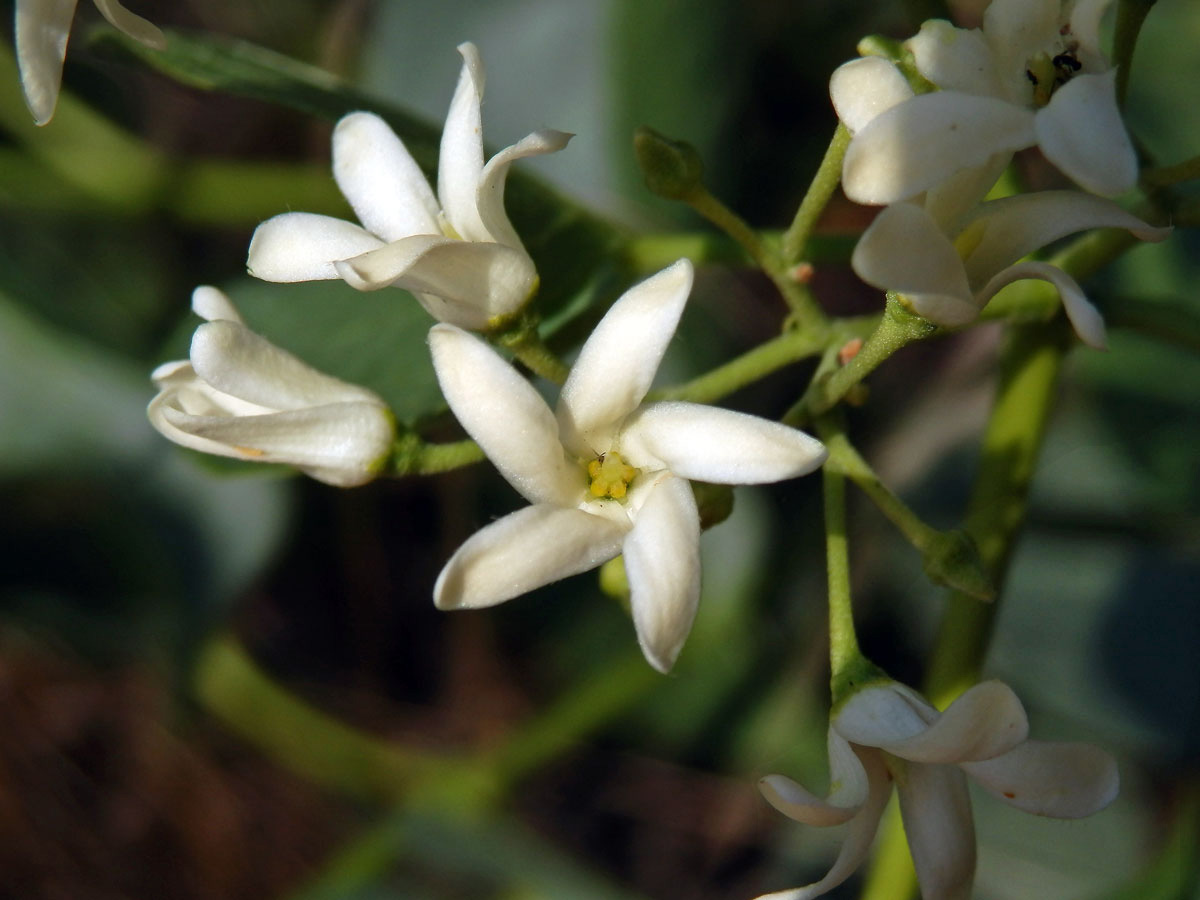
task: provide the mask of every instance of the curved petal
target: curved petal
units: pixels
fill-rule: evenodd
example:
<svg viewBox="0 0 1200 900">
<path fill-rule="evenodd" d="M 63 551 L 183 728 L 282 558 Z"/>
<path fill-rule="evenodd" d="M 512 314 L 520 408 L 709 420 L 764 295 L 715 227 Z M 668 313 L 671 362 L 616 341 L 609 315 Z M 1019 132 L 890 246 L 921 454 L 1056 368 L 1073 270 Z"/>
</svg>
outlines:
<svg viewBox="0 0 1200 900">
<path fill-rule="evenodd" d="M 990 759 L 1011 750 L 1028 736 L 1028 721 L 1023 707 L 1011 688 L 998 681 L 987 681 L 973 686 L 956 699 L 941 716 L 922 732 L 908 738 L 879 745 L 886 751 L 901 758 L 920 763 L 956 763 L 964 761 Z"/>
<path fill-rule="evenodd" d="M 217 390 L 249 402 L 277 410 L 296 409 L 350 401 L 360 401 L 383 407 L 382 399 L 365 388 L 344 382 L 318 371 L 239 323 L 218 319 L 199 326 L 193 335 L 190 358 L 198 376 Z"/>
<path fill-rule="evenodd" d="M 699 515 L 690 485 L 686 480 L 663 473 L 649 486 L 636 486 L 635 490 L 646 496 L 630 498 L 630 505 L 639 504 L 632 529 L 625 539 L 622 550 L 631 594 L 631 610 L 639 642 L 647 662 L 664 674 L 672 667 L 690 631 L 697 610 L 700 590 Z"/>
<path fill-rule="evenodd" d="M 1097 67 L 1106 65 L 1100 45 L 1100 22 L 1105 12 L 1112 5 L 1112 0 L 1077 0 L 1071 8 L 1070 21 L 1070 33 L 1078 43 L 1077 55 L 1087 72 L 1089 66 Z"/>
<path fill-rule="evenodd" d="M 481 106 L 485 77 L 482 61 L 474 44 L 467 42 L 457 47 L 464 61 L 459 80 L 445 122 L 440 147 L 437 191 L 441 206 L 448 223 L 459 236 L 471 241 L 486 233 L 477 206 L 477 192 L 483 168 L 483 152 Z"/>
<path fill-rule="evenodd" d="M 165 36 L 159 28 L 147 20 L 131 12 L 114 0 L 94 0 L 94 4 L 105 18 L 115 27 L 144 45 L 156 50 L 165 50 L 167 45 Z"/>
<path fill-rule="evenodd" d="M 442 234 L 438 221 L 440 209 L 426 178 L 399 137 L 379 116 L 365 112 L 354 112 L 343 117 L 334 129 L 332 143 L 333 171 L 336 182 L 366 229 L 388 242 L 414 234 Z"/>
<path fill-rule="evenodd" d="M 1032 112 L 1002 100 L 949 91 L 919 95 L 886 111 L 869 122 L 851 141 L 843 162 L 843 187 L 848 198 L 863 204 L 884 205 L 908 198 L 928 189 L 963 168 L 981 166 L 995 154 L 1025 148 L 1036 143 Z"/>
<path fill-rule="evenodd" d="M 376 403 L 350 402 L 254 416 L 192 416 L 168 405 L 152 410 L 151 421 L 164 435 L 177 443 L 209 453 L 260 462 L 286 463 L 305 469 L 319 469 L 327 482 L 340 486 L 352 486 L 369 481 L 390 449 L 395 433 L 391 417 L 385 408 Z"/>
<path fill-rule="evenodd" d="M 1002 97 L 1005 91 L 998 80 L 993 55 L 982 33 L 976 29 L 957 28 L 941 18 L 924 21 L 917 35 L 905 42 L 905 46 L 912 51 L 916 68 L 923 77 L 941 89 L 957 91 L 981 96 Z"/>
<path fill-rule="evenodd" d="M 865 804 L 850 821 L 837 857 L 829 872 L 819 881 L 801 888 L 764 895 L 757 900 L 809 900 L 821 896 L 847 880 L 867 858 L 881 817 L 891 795 L 891 779 L 878 752 L 868 750 L 858 755 L 867 774 L 869 786 Z"/>
<path fill-rule="evenodd" d="M 907 294 L 944 294 L 960 298 L 965 302 L 971 302 L 971 292 L 961 260 L 954 246 L 924 209 L 910 203 L 896 203 L 882 210 L 862 235 L 852 254 L 852 268 L 864 282 L 884 290 L 892 290 Z"/>
<path fill-rule="evenodd" d="M 340 277 L 334 266 L 335 261 L 352 257 L 383 246 L 383 242 L 359 226 L 343 220 L 316 214 L 297 212 L 278 215 L 260 224 L 255 231 L 248 250 L 247 267 L 251 275 L 266 281 L 287 283 L 315 280 L 332 280 Z"/>
<path fill-rule="evenodd" d="M 195 314 L 208 321 L 223 320 L 244 324 L 242 318 L 226 294 L 212 286 L 203 285 L 195 288 L 192 295 L 192 309 Z"/>
<path fill-rule="evenodd" d="M 1132 188 L 1136 183 L 1138 171 L 1137 157 L 1120 115 L 1115 94 L 1115 69 L 1102 73 L 1076 76 L 1056 91 L 1047 106 L 1037 112 L 1034 119 L 1037 142 L 1046 158 L 1065 174 L 1088 191 L 1106 196 L 1115 196 Z"/>
<path fill-rule="evenodd" d="M 986 790 L 1011 805 L 1032 814 L 1060 818 L 1077 818 L 1089 816 L 1108 806 L 1119 792 L 1119 775 L 1115 759 L 1103 750 L 1089 744 L 1050 742 L 1028 740 L 1001 756 L 984 761 L 965 764 L 961 767 Z"/>
<path fill-rule="evenodd" d="M 459 548 L 440 573 L 433 590 L 434 603 L 440 609 L 465 609 L 492 606 L 556 581 L 591 569 L 619 554 L 626 530 L 608 519 L 577 509 L 567 509 L 539 503 L 514 512 L 478 531 Z"/>
<path fill-rule="evenodd" d="M 909 293 L 900 295 L 899 299 L 918 315 L 935 324 L 950 328 L 955 328 L 968 324 L 977 318 L 981 307 L 977 305 L 974 300 L 945 294 L 931 294 Z"/>
<path fill-rule="evenodd" d="M 893 63 L 878 57 L 866 57 L 845 63 L 834 70 L 829 81 L 830 96 L 838 117 L 853 135 L 878 115 L 898 104 L 913 97 L 913 92 L 904 76 Z"/>
<path fill-rule="evenodd" d="M 1075 280 L 1062 270 L 1048 263 L 1040 262 L 1024 262 L 1009 267 L 995 276 L 979 293 L 979 302 L 983 305 L 1002 288 L 1012 282 L 1029 278 L 1043 280 L 1053 284 L 1060 296 L 1066 314 L 1078 336 L 1087 345 L 1099 350 L 1107 350 L 1106 331 L 1102 315 L 1087 298 Z"/>
<path fill-rule="evenodd" d="M 827 737 L 831 791 L 827 799 L 816 797 L 794 781 L 781 775 L 769 775 L 759 781 L 759 789 L 767 801 L 776 809 L 788 817 L 805 824 L 822 827 L 839 825 L 853 818 L 868 800 L 869 788 L 868 771 L 860 757 L 859 752 L 877 757 L 872 750 L 857 751 L 831 727 Z"/>
<path fill-rule="evenodd" d="M 392 286 L 441 297 L 446 303 L 432 310 L 444 321 L 471 329 L 487 328 L 496 317 L 508 315 L 521 308 L 533 293 L 537 278 L 532 262 L 523 252 L 495 243 L 476 243 L 432 235 L 413 235 L 334 264 L 335 271 L 356 289 L 366 291 Z"/>
<path fill-rule="evenodd" d="M 509 220 L 504 207 L 504 188 L 508 171 L 512 163 L 519 159 L 556 152 L 563 149 L 574 135 L 551 129 L 533 132 L 517 143 L 497 153 L 483 168 L 477 188 L 476 205 L 482 232 L 478 235 L 462 233 L 463 238 L 470 240 L 493 241 L 523 251 L 523 246 Z"/>
<path fill-rule="evenodd" d="M 1110 227 L 1126 229 L 1142 240 L 1161 241 L 1171 233 L 1172 228 L 1151 226 L 1110 200 L 1080 191 L 1054 190 L 1029 193 L 987 202 L 977 207 L 968 217 L 966 227 L 971 229 L 978 242 L 964 260 L 969 282 L 977 288 L 1004 268 L 1032 252 L 1068 235 L 1093 228 Z"/>
<path fill-rule="evenodd" d="M 970 900 L 976 860 L 976 844 L 968 791 L 964 774 L 958 767 L 912 763 L 904 766 L 903 774 L 897 773 L 897 785 L 904 828 L 923 897 L 941 900 Z"/>
<path fill-rule="evenodd" d="M 642 406 L 627 420 L 619 439 L 622 456 L 635 467 L 665 468 L 685 478 L 723 484 L 757 484 L 774 482 L 809 473 L 819 467 L 829 455 L 820 441 L 794 428 L 759 417 L 714 407 L 684 402 L 662 402 Z"/>
<path fill-rule="evenodd" d="M 608 450 L 621 421 L 637 407 L 649 389 L 668 344 L 673 336 L 693 282 L 693 265 L 686 259 L 682 259 L 629 289 L 613 305 L 598 324 L 584 345 L 562 389 L 557 411 L 563 443 L 573 452 L 582 457 Z"/>
<path fill-rule="evenodd" d="M 76 0 L 16 0 L 15 9 L 14 35 L 17 59 L 24 97 L 37 125 L 45 125 L 53 115 L 61 84 L 62 70 L 70 28 L 76 7 Z"/>
<path fill-rule="evenodd" d="M 879 748 L 894 744 L 923 733 L 939 716 L 938 711 L 917 693 L 896 682 L 885 682 L 859 689 L 837 709 L 832 720 L 832 726 L 847 740 L 854 744 Z"/>
<path fill-rule="evenodd" d="M 970 216 L 978 207 L 1012 160 L 1013 153 L 1005 151 L 995 154 L 980 166 L 965 168 L 929 189 L 924 196 L 923 207 L 945 235 L 959 234 Z"/>
<path fill-rule="evenodd" d="M 475 439 L 508 482 L 530 502 L 573 507 L 581 500 L 586 484 L 582 468 L 569 464 L 559 443 L 554 415 L 532 385 L 481 340 L 451 325 L 436 325 L 430 332 L 429 339 L 435 371 L 444 396 L 465 430 Z"/>
</svg>

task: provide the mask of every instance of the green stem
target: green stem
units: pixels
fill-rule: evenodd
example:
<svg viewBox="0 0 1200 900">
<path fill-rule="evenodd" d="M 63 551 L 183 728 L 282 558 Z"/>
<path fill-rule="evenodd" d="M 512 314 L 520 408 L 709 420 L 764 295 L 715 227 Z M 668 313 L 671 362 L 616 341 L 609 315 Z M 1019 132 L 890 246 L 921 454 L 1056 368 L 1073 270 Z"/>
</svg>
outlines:
<svg viewBox="0 0 1200 900">
<path fill-rule="evenodd" d="M 428 444 L 411 431 L 398 435 L 383 474 L 390 476 L 429 475 L 454 470 L 482 461 L 486 457 L 481 449 L 472 439 L 443 444 Z"/>
<path fill-rule="evenodd" d="M 1170 186 L 1175 184 L 1200 178 L 1200 156 L 1196 156 L 1177 164 L 1146 169 L 1141 172 L 1140 178 L 1143 184 L 1154 188 Z"/>
<path fill-rule="evenodd" d="M 831 680 L 834 685 L 839 685 L 849 670 L 853 668 L 862 657 L 857 640 L 853 617 L 846 532 L 845 495 L 845 481 L 843 475 L 826 466 L 823 470 L 824 514 L 826 536 L 830 645 Z M 835 687 L 834 702 L 839 700 L 839 692 Z"/>
<path fill-rule="evenodd" d="M 852 479 L 922 555 L 926 574 L 937 584 L 959 590 L 978 600 L 990 600 L 994 595 L 994 590 L 970 538 L 960 531 L 945 532 L 930 526 L 881 481 L 878 476 L 852 445 L 844 431 L 830 428 L 826 418 L 817 418 L 818 432 L 830 453 L 826 466 Z"/>
<path fill-rule="evenodd" d="M 826 316 L 806 286 L 791 276 L 776 249 L 767 245 L 758 232 L 754 231 L 748 224 L 701 185 L 697 185 L 684 197 L 690 206 L 736 241 L 775 284 L 789 306 L 793 318 L 799 327 L 823 332 L 826 323 Z"/>
<path fill-rule="evenodd" d="M 814 227 L 827 205 L 841 178 L 842 161 L 850 140 L 848 129 L 839 122 L 831 141 L 790 226 L 783 236 L 781 244 L 781 257 L 785 266 L 792 266 L 800 261 Z"/>
<path fill-rule="evenodd" d="M 525 319 L 513 330 L 496 335 L 495 341 L 510 350 L 518 360 L 536 374 L 559 385 L 564 383 L 569 373 L 569 368 L 544 342 L 533 320 Z"/>
<path fill-rule="evenodd" d="M 1119 104 L 1123 106 L 1127 94 L 1129 75 L 1136 42 L 1145 18 L 1156 0 L 1119 0 L 1114 34 L 1113 55 L 1113 65 L 1116 69 L 1116 91 Z"/>
<path fill-rule="evenodd" d="M 624 263 L 635 275 L 653 274 L 682 257 L 686 257 L 697 263 L 718 263 L 731 266 L 746 265 L 748 254 L 726 234 L 707 232 L 680 232 L 637 235 L 629 237 L 624 249 Z M 848 262 L 858 238 L 852 235 L 816 235 L 808 238 L 805 248 L 806 260 L 818 264 L 844 264 Z M 762 238 L 768 242 L 780 239 L 781 232 L 762 231 Z"/>
<path fill-rule="evenodd" d="M 877 367 L 899 349 L 914 341 L 926 338 L 939 332 L 937 326 L 907 311 L 893 295 L 889 294 L 885 311 L 877 327 L 854 357 L 845 365 L 835 369 L 825 377 L 816 378 L 804 395 L 784 416 L 783 421 L 797 426 L 830 409 Z"/>
<path fill-rule="evenodd" d="M 999 590 L 1003 584 L 1011 553 L 1027 511 L 1028 493 L 1054 401 L 1062 359 L 1068 344 L 1065 329 L 1057 323 L 1047 326 L 1018 326 L 1011 331 L 1001 357 L 997 393 L 984 437 L 980 467 L 967 509 L 965 528 L 975 541 L 986 572 Z M 977 680 L 999 604 L 984 605 L 957 591 L 949 597 L 926 678 L 926 694 L 940 707 Z"/>
<path fill-rule="evenodd" d="M 826 335 L 816 335 L 807 330 L 790 330 L 775 338 L 761 344 L 740 356 L 686 383 L 653 392 L 653 399 L 676 400 L 709 403 L 719 400 L 785 366 L 820 353 L 830 344 L 839 346 L 855 337 L 865 338 L 875 326 L 878 317 L 867 316 L 835 320 Z"/>
</svg>

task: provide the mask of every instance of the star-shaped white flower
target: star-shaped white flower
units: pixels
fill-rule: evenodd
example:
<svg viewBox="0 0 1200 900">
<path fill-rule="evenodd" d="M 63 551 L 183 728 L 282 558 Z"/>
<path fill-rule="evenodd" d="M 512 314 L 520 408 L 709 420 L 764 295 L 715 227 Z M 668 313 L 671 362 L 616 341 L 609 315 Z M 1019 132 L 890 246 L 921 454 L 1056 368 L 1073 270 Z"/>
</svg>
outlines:
<svg viewBox="0 0 1200 900">
<path fill-rule="evenodd" d="M 214 287 L 201 286 L 193 292 L 193 310 L 208 322 L 198 327 L 191 342 L 190 359 L 162 364 L 151 375 L 161 392 L 150 402 L 147 412 L 152 425 L 173 442 L 203 452 L 250 461 L 291 464 L 319 481 L 342 487 L 357 485 L 373 479 L 386 460 L 395 436 L 394 416 L 382 399 L 369 390 L 325 375 L 248 329 L 227 297 Z"/>
<path fill-rule="evenodd" d="M 935 194 L 931 192 L 923 206 L 907 202 L 894 203 L 882 211 L 863 234 L 852 255 L 852 267 L 862 279 L 878 288 L 900 292 L 918 314 L 938 324 L 954 327 L 971 322 L 992 296 L 1013 281 L 1032 278 L 1051 282 L 1060 294 L 1065 311 L 1081 340 L 1100 350 L 1106 346 L 1105 322 L 1074 279 L 1062 270 L 1045 262 L 1018 260 L 1065 235 L 1094 228 L 1109 227 L 1124 228 L 1143 240 L 1162 241 L 1172 229 L 1151 226 L 1104 198 L 1076 191 L 1044 191 L 985 202 L 947 222 L 944 211 L 935 206 Z"/>
<path fill-rule="evenodd" d="M 987 165 L 1000 153 L 1003 165 L 1014 151 L 1037 145 L 1054 165 L 1088 191 L 1111 197 L 1132 188 L 1137 178 L 1137 158 L 1119 113 L 1115 95 L 1115 75 L 1099 48 L 1098 23 L 1110 0 L 994 0 L 986 10 L 982 29 L 960 29 L 942 20 L 929 20 L 908 43 L 919 73 L 942 90 L 916 96 L 894 65 L 880 58 L 858 59 L 834 71 L 830 88 L 836 110 L 854 135 L 843 162 L 843 186 L 851 200 L 879 206 L 924 192 L 959 171 Z"/>
<path fill-rule="evenodd" d="M 285 213 L 260 224 L 252 239 L 247 260 L 250 274 L 268 281 L 293 282 L 342 278 L 361 291 L 393 286 L 410 290 L 434 318 L 471 329 L 483 329 L 521 308 L 537 290 L 537 271 L 505 213 L 503 195 L 508 169 L 516 159 L 562 150 L 572 135 L 552 130 L 536 131 L 484 163 L 480 107 L 484 85 L 484 68 L 475 45 L 466 42 L 457 48 L 465 60 L 441 137 L 437 196 L 400 139 L 380 117 L 366 112 L 351 113 L 338 122 L 333 135 L 333 169 L 336 182 L 363 225 L 311 213 Z"/>
<path fill-rule="evenodd" d="M 45 125 L 53 116 L 61 84 L 62 71 L 69 34 L 76 7 L 76 0 L 16 0 L 14 32 L 18 63 L 25 100 L 38 125 Z M 113 26 L 151 48 L 161 50 L 166 48 L 166 38 L 156 26 L 127 10 L 116 0 L 94 0 L 95 5 Z"/>
<path fill-rule="evenodd" d="M 534 387 L 480 339 L 448 324 L 435 326 L 429 334 L 434 364 L 443 393 L 455 415 L 504 476 L 532 504 L 487 526 L 468 540 L 446 564 L 434 587 L 434 602 L 441 609 L 479 608 L 497 604 L 552 582 L 591 569 L 623 552 L 636 631 L 647 661 L 664 673 L 672 666 L 692 625 L 700 592 L 699 517 L 688 479 L 727 484 L 769 483 L 811 472 L 827 455 L 819 441 L 795 429 L 751 415 L 685 402 L 642 403 L 678 322 L 692 284 L 692 264 L 684 259 L 630 289 L 611 307 L 582 348 L 553 413 Z"/>
<path fill-rule="evenodd" d="M 941 714 L 916 692 L 896 682 L 883 682 L 857 691 L 835 712 L 828 734 L 832 792 L 823 800 L 783 775 L 769 775 L 760 782 L 761 792 L 775 808 L 797 821 L 816 826 L 848 825 L 844 842 L 831 869 L 820 881 L 800 888 L 765 895 L 758 900 L 806 900 L 823 895 L 846 880 L 866 858 L 894 782 L 911 852 L 924 900 L 969 900 L 975 867 L 975 837 L 965 775 L 971 776 L 982 788 L 1012 806 L 1033 814 L 1058 818 L 1079 818 L 1094 814 L 1112 802 L 1119 789 L 1116 761 L 1107 753 L 1089 744 L 1028 741 L 1028 722 L 1019 700 L 1005 684 L 991 680 L 970 688 Z"/>
</svg>

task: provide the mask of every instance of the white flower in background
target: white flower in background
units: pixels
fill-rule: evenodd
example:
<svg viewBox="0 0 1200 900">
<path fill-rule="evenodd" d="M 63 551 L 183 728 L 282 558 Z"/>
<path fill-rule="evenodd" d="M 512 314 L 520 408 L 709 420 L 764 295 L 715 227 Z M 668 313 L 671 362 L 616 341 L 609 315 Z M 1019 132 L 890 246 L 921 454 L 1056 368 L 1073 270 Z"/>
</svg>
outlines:
<svg viewBox="0 0 1200 900">
<path fill-rule="evenodd" d="M 345 488 L 372 480 L 385 462 L 395 437 L 395 419 L 382 399 L 370 391 L 323 374 L 248 329 L 227 297 L 214 287 L 201 286 L 193 292 L 193 310 L 208 322 L 198 327 L 191 342 L 190 359 L 161 365 L 151 375 L 161 392 L 150 402 L 147 413 L 153 426 L 173 442 L 203 452 L 251 461 L 291 464 L 319 481 Z"/>
<path fill-rule="evenodd" d="M 1019 261 L 1028 254 L 1066 235 L 1093 228 L 1108 227 L 1124 228 L 1143 240 L 1163 240 L 1172 229 L 1150 226 L 1111 201 L 1078 191 L 1044 191 L 988 201 L 947 223 L 928 198 L 924 206 L 902 201 L 883 209 L 861 237 L 852 255 L 852 268 L 867 284 L 900 293 L 916 313 L 938 324 L 954 328 L 972 321 L 992 296 L 1013 281 L 1033 278 L 1051 282 L 1060 294 L 1067 315 L 1081 340 L 1099 350 L 1107 346 L 1103 319 L 1072 277 L 1057 267 L 1038 261 Z"/>
<path fill-rule="evenodd" d="M 843 186 L 848 197 L 860 203 L 884 205 L 919 194 L 963 169 L 994 168 L 997 176 L 1014 151 L 1037 145 L 1049 161 L 1086 190 L 1109 197 L 1131 189 L 1137 178 L 1137 158 L 1119 114 L 1115 93 L 1115 73 L 1099 49 L 1099 20 L 1112 0 L 994 0 L 985 11 L 982 29 L 960 29 L 943 20 L 929 20 L 907 44 L 920 74 L 942 90 L 917 96 L 894 65 L 880 58 L 858 59 L 834 71 L 829 90 L 840 117 L 854 135 L 843 162 Z"/>
<path fill-rule="evenodd" d="M 62 71 L 70 29 L 76 6 L 76 0 L 16 0 L 14 34 L 19 68 L 25 100 L 37 125 L 45 125 L 53 116 L 61 84 Z M 159 50 L 166 49 L 166 40 L 160 29 L 144 19 L 128 11 L 117 0 L 94 0 L 96 7 L 113 26 L 147 46 Z"/>
<path fill-rule="evenodd" d="M 508 481 L 532 504 L 491 524 L 472 536 L 446 564 L 434 587 L 434 603 L 443 610 L 492 606 L 624 554 L 635 628 L 647 661 L 664 673 L 672 666 L 692 625 L 700 592 L 699 516 L 688 479 L 727 484 L 768 483 L 808 473 L 825 461 L 825 447 L 803 432 L 754 416 L 687 402 L 642 403 L 683 310 L 694 277 L 690 262 L 682 260 L 628 290 L 609 310 L 581 349 L 553 413 L 532 385 L 481 340 L 457 328 L 440 324 L 429 333 L 434 364 L 443 393 L 455 415 Z"/>
<path fill-rule="evenodd" d="M 846 880 L 865 859 L 894 783 L 898 791 L 902 818 L 924 900 L 968 900 L 975 870 L 975 837 L 965 775 L 994 796 L 1023 811 L 1056 818 L 1081 818 L 1100 811 L 1115 799 L 1120 783 L 1114 758 L 1090 744 L 1027 741 L 1028 722 L 1019 700 L 1005 684 L 991 680 L 970 688 L 941 714 L 916 692 L 896 682 L 886 682 L 859 689 L 834 712 L 828 735 L 831 793 L 823 800 L 785 776 L 769 775 L 760 782 L 761 792 L 775 808 L 797 821 L 816 826 L 849 825 L 833 868 L 818 882 L 799 888 L 766 895 L 759 900 L 806 900 L 822 895 Z"/>
<path fill-rule="evenodd" d="M 521 308 L 536 291 L 538 279 L 534 265 L 509 221 L 503 205 L 504 185 L 510 165 L 518 159 L 562 150 L 572 135 L 552 130 L 536 131 L 484 163 L 480 107 L 484 85 L 484 66 L 474 45 L 466 42 L 457 48 L 465 60 L 442 134 L 436 196 L 404 144 L 380 117 L 366 112 L 351 113 L 338 122 L 333 135 L 333 169 L 336 182 L 363 225 L 311 213 L 285 213 L 260 224 L 252 239 L 247 262 L 251 274 L 267 281 L 292 282 L 342 278 L 361 291 L 393 286 L 410 290 L 434 318 L 472 329 L 483 329 Z"/>
</svg>

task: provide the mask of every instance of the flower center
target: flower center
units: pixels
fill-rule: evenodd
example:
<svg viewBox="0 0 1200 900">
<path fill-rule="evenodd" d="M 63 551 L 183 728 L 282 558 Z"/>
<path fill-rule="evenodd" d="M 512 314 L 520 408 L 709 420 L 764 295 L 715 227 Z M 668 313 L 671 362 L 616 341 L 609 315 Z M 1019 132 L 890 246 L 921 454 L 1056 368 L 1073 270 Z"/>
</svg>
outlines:
<svg viewBox="0 0 1200 900">
<path fill-rule="evenodd" d="M 1066 46 L 1061 53 L 1052 57 L 1044 50 L 1028 60 L 1025 72 L 1027 78 L 1033 86 L 1033 101 L 1035 106 L 1039 108 L 1046 106 L 1057 89 L 1068 82 L 1081 69 L 1082 65 L 1075 54 L 1077 44 L 1071 43 Z"/>
<path fill-rule="evenodd" d="M 614 451 L 608 451 L 587 463 L 586 467 L 589 480 L 589 492 L 592 497 L 599 499 L 605 498 L 619 500 L 626 496 L 628 486 L 638 473 L 637 469 L 625 463 L 620 454 Z"/>
</svg>

